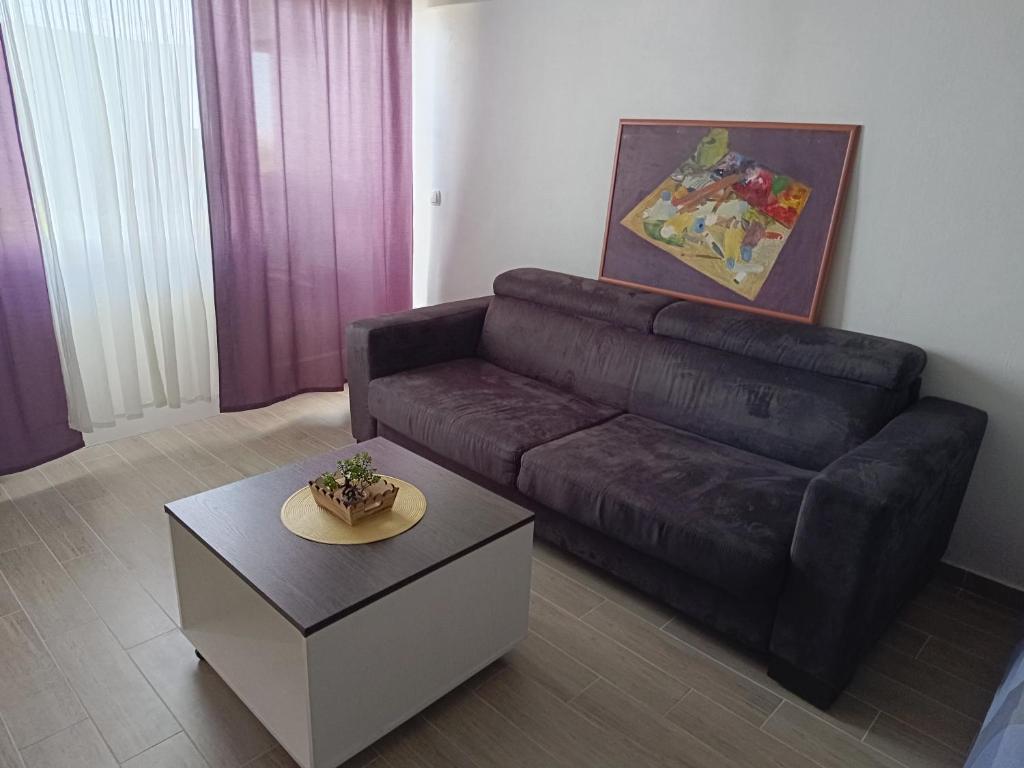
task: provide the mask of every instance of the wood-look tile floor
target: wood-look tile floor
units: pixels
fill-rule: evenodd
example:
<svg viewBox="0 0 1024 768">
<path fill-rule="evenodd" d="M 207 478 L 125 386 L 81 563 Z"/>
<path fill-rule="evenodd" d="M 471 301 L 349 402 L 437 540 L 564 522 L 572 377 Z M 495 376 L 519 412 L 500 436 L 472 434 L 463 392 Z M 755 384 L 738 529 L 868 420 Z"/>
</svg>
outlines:
<svg viewBox="0 0 1024 768">
<path fill-rule="evenodd" d="M 384 768 L 443 766 L 684 766 L 696 768 L 783 766 L 801 768 L 960 766 L 969 750 L 1012 645 L 1021 635 L 1021 610 L 988 600 L 941 576 L 909 607 L 831 710 L 823 713 L 790 695 L 765 676 L 763 662 L 579 562 L 540 544 L 536 545 L 529 636 L 517 649 L 350 762 Z M 286 768 L 292 761 L 206 664 L 198 663 L 178 627 L 164 503 L 351 443 L 346 396 L 310 394 L 257 411 L 226 415 L 82 450 L 30 471 L 0 479 L 0 768 Z"/>
</svg>

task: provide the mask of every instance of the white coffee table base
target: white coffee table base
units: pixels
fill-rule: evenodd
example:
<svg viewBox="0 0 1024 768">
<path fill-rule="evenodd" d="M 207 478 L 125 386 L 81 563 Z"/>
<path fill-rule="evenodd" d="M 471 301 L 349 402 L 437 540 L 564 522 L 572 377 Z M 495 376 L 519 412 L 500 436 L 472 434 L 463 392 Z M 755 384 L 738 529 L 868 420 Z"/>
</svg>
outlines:
<svg viewBox="0 0 1024 768">
<path fill-rule="evenodd" d="M 387 594 L 306 637 L 172 517 L 171 535 L 183 632 L 195 648 L 303 768 L 335 768 L 510 650 L 527 633 L 533 524 L 524 525 Z"/>
</svg>

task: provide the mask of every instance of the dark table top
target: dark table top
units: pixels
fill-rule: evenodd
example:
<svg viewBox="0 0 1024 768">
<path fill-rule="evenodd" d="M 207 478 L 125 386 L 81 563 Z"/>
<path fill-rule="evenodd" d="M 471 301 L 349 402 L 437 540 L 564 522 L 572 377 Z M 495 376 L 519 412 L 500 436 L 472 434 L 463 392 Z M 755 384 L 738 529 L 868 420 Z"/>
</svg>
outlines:
<svg viewBox="0 0 1024 768">
<path fill-rule="evenodd" d="M 165 505 L 166 511 L 270 603 L 305 636 L 315 632 L 363 606 L 530 521 L 533 513 L 383 438 L 376 438 Z M 350 457 L 361 451 L 369 451 L 379 472 L 396 476 L 419 487 L 428 499 L 425 517 L 410 530 L 385 541 L 360 545 L 330 545 L 308 541 L 286 530 L 279 516 L 284 500 L 318 474 L 333 468 L 338 459 Z"/>
</svg>

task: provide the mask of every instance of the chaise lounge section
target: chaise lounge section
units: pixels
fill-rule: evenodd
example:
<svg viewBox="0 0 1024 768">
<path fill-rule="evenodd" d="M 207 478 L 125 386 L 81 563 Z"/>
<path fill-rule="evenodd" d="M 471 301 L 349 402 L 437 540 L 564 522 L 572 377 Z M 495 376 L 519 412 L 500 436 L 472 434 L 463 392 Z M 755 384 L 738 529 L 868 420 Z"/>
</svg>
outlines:
<svg viewBox="0 0 1024 768">
<path fill-rule="evenodd" d="M 984 412 L 949 400 L 918 397 L 926 353 L 910 344 L 834 329 L 801 325 L 673 299 L 538 269 L 517 269 L 495 279 L 494 295 L 355 322 L 347 331 L 348 373 L 354 435 L 361 441 L 382 434 L 534 510 L 537 535 L 630 583 L 692 617 L 768 656 L 768 672 L 778 681 L 817 706 L 828 707 L 905 602 L 927 581 L 945 551 L 986 425 Z"/>
</svg>

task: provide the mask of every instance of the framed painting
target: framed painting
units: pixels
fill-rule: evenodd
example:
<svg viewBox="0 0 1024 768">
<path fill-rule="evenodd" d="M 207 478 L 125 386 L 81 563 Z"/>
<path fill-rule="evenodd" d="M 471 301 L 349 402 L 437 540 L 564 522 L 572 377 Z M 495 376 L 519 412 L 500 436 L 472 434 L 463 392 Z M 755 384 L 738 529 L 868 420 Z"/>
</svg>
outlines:
<svg viewBox="0 0 1024 768">
<path fill-rule="evenodd" d="M 811 323 L 817 319 L 859 131 L 856 125 L 655 120 L 620 120 L 600 275 L 600 280 L 688 299 Z"/>
</svg>

